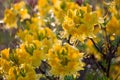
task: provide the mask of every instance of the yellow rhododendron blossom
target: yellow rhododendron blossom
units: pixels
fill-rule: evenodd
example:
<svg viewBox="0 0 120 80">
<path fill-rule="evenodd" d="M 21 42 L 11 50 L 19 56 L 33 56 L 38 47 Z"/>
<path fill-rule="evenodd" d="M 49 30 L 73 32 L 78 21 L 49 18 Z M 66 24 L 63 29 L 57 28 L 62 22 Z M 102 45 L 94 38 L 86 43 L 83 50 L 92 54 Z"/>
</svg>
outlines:
<svg viewBox="0 0 120 80">
<path fill-rule="evenodd" d="M 113 79 L 110 77 L 117 77 L 111 73 L 113 69 L 118 76 L 119 72 L 115 71 L 120 68 L 116 66 L 116 62 L 120 61 L 119 57 L 120 51 L 119 39 L 120 31 L 120 13 L 119 15 L 120 9 L 120 0 L 114 0 L 108 3 L 103 1 L 104 4 L 100 5 L 98 3 L 92 4 L 87 4 L 87 1 L 83 2 L 83 0 L 80 2 L 77 0 L 39 0 L 33 8 L 34 3 L 31 2 L 35 0 L 27 1 L 21 0 L 19 2 L 12 4 L 10 9 L 5 10 L 4 18 L 4 22 L 8 28 L 16 28 L 14 36 L 14 29 L 13 32 L 7 29 L 8 33 L 10 31 L 9 40 L 7 47 L 11 47 L 0 51 L 0 77 L 4 78 L 7 80 L 37 80 L 37 73 L 44 76 L 45 79 L 50 79 L 48 78 L 55 79 L 64 80 L 67 76 L 68 78 L 72 77 L 77 78 L 77 72 L 86 68 L 90 68 L 90 70 L 94 71 L 94 67 L 95 65 L 95 75 L 102 72 L 104 73 L 96 78 L 102 77 Z M 17 46 L 11 44 L 14 44 L 14 38 L 15 42 L 19 42 Z M 36 67 L 40 69 L 40 73 L 36 71 Z M 87 77 L 85 74 L 85 78 L 87 78 L 89 73 L 88 72 Z M 110 68 L 111 65 L 116 67 Z M 84 52 L 80 52 L 81 49 Z M 2 40 L 0 38 L 0 43 Z M 87 64 L 85 67 L 85 62 Z M 89 67 L 89 65 L 92 66 L 93 67 Z M 82 53 L 86 53 L 85 55 Z M 90 58 L 90 62 L 88 61 Z M 88 57 L 93 56 L 95 57 Z M 92 65 L 91 63 L 92 58 Z M 94 66 L 93 64 L 95 62 Z M 45 61 L 45 66 L 44 64 Z"/>
<path fill-rule="evenodd" d="M 25 76 L 22 76 L 27 80 L 36 80 L 36 74 L 33 67 L 31 65 L 27 64 L 22 64 L 21 66 L 21 70 L 22 68 L 25 72 Z"/>
<path fill-rule="evenodd" d="M 62 23 L 64 24 L 62 25 L 64 30 L 68 30 L 66 31 L 70 34 L 74 34 L 72 35 L 76 34 L 76 30 L 74 21 L 72 21 L 74 20 L 66 16 L 65 19 L 66 20 Z"/>
<path fill-rule="evenodd" d="M 34 30 L 39 29 L 37 28 L 44 26 L 42 25 L 46 25 L 45 24 L 44 20 L 40 17 L 40 15 L 36 16 L 31 18 L 32 24 L 30 23 L 29 25 L 31 30 Z"/>
<path fill-rule="evenodd" d="M 35 68 L 36 67 L 40 66 L 41 62 L 41 61 L 45 59 L 45 55 L 47 54 L 43 53 L 41 53 L 43 52 L 38 49 L 37 49 L 35 50 L 34 50 L 32 58 L 32 64 Z"/>
<path fill-rule="evenodd" d="M 83 9 L 76 9 L 74 10 L 68 10 L 68 12 L 64 19 L 64 22 L 62 24 L 63 29 L 69 34 L 73 36 L 79 37 L 78 38 L 79 40 L 83 42 L 87 37 L 94 37 L 93 32 L 94 34 L 94 24 L 95 26 L 98 22 L 98 17 L 96 12 L 92 12 L 86 13 L 84 11 L 80 11 Z M 85 8 L 87 7 L 84 8 L 86 9 L 89 7 Z"/>
<path fill-rule="evenodd" d="M 117 4 L 115 3 L 111 3 L 110 8 L 109 9 L 112 14 L 112 15 L 116 15 L 118 12 L 115 6 Z"/>
<path fill-rule="evenodd" d="M 25 44 L 22 44 L 21 43 L 20 48 L 16 49 L 15 55 L 16 54 L 18 58 L 18 61 L 20 64 L 29 62 L 30 54 L 26 51 L 25 46 Z"/>
<path fill-rule="evenodd" d="M 109 34 L 113 34 L 118 35 L 120 34 L 119 28 L 120 30 L 120 23 L 115 16 L 112 16 L 112 17 L 108 23 L 107 22 L 106 29 Z"/>
<path fill-rule="evenodd" d="M 40 48 L 42 45 L 42 44 L 39 40 L 35 40 L 34 39 L 33 44 L 35 44 L 36 48 Z"/>
<path fill-rule="evenodd" d="M 85 37 L 88 36 L 93 32 L 94 28 L 95 27 L 93 27 L 89 25 L 89 26 L 84 24 L 82 25 L 80 25 L 78 29 L 79 32 L 78 33 L 85 36 Z"/>
<path fill-rule="evenodd" d="M 8 72 L 7 80 L 16 80 L 17 73 L 13 73 L 16 71 L 17 67 L 13 66 L 15 67 L 11 67 Z"/>
<path fill-rule="evenodd" d="M 29 19 L 30 18 L 30 14 L 29 16 L 27 9 L 21 9 L 19 13 L 19 14 L 21 17 L 21 21 L 26 20 L 24 19 Z"/>
<path fill-rule="evenodd" d="M 12 9 L 7 9 L 5 10 L 5 14 L 4 21 L 8 27 L 8 28 L 11 27 L 15 27 L 16 29 L 17 25 L 17 22 L 20 18 L 22 22 L 23 20 L 28 19 L 30 18 L 30 16 L 28 13 L 28 9 L 27 11 L 26 5 L 24 1 L 21 1 L 21 2 L 14 4 L 13 5 L 11 8 Z M 18 17 L 17 18 L 17 16 L 18 16 Z"/>
<path fill-rule="evenodd" d="M 49 12 L 50 8 L 50 6 L 48 0 L 38 0 L 38 9 L 40 13 L 41 16 L 43 17 Z"/>
<path fill-rule="evenodd" d="M 13 8 L 18 15 L 19 13 L 19 15 L 21 19 L 21 21 L 26 20 L 24 19 L 29 19 L 30 17 L 29 13 L 28 15 L 28 10 L 26 9 L 26 5 L 24 1 L 22 1 L 13 5 Z"/>
<path fill-rule="evenodd" d="M 36 74 L 34 70 L 31 65 L 27 64 L 22 64 L 18 66 L 14 66 L 10 68 L 8 73 L 7 80 L 36 80 L 36 75 L 34 74 Z"/>
<path fill-rule="evenodd" d="M 29 34 L 28 34 L 26 35 L 25 36 L 25 41 L 27 41 L 29 43 L 33 41 L 34 40 L 34 36 Z"/>
<path fill-rule="evenodd" d="M 17 35 L 21 40 L 25 41 L 25 37 L 28 33 L 28 30 L 24 30 L 24 31 L 20 29 L 17 33 Z"/>
<path fill-rule="evenodd" d="M 51 49 L 49 50 L 48 55 L 48 62 L 51 66 L 51 72 L 50 70 L 51 74 L 52 74 L 56 76 L 60 76 L 60 77 L 64 78 L 64 76 L 74 74 L 78 71 L 81 70 L 83 70 L 83 66 L 86 65 L 80 60 L 82 60 L 83 54 L 79 52 L 80 51 L 75 48 L 70 46 L 71 45 L 65 44 L 64 46 L 56 45 Z"/>
<path fill-rule="evenodd" d="M 5 49 L 0 52 L 1 53 L 1 57 L 5 59 L 9 59 L 9 53 L 10 49 L 8 48 L 9 49 Z"/>
<path fill-rule="evenodd" d="M 17 27 L 17 17 L 15 16 L 17 16 L 15 12 L 11 9 L 6 9 L 5 12 L 4 17 L 4 21 L 8 27 L 9 28 Z"/>
<path fill-rule="evenodd" d="M 98 23 L 98 21 L 97 14 L 94 12 L 90 12 L 92 13 L 87 14 L 89 13 L 84 14 L 84 18 L 83 19 L 85 22 L 85 24 L 92 25 L 92 26 Z"/>
<path fill-rule="evenodd" d="M 69 9 L 74 9 L 72 10 L 77 9 L 79 8 L 79 5 L 76 3 L 74 3 L 70 1 L 69 0 L 66 4 L 66 8 Z"/>
<path fill-rule="evenodd" d="M 65 20 L 64 19 L 63 17 L 67 14 L 67 10 L 71 9 L 72 10 L 79 9 L 79 5 L 75 3 L 74 3 L 71 1 L 63 1 L 65 0 L 61 1 L 58 0 L 54 6 L 53 9 L 53 13 L 54 13 L 56 18 L 57 18 L 60 23 L 61 23 Z"/>
<path fill-rule="evenodd" d="M 20 11 L 20 10 L 25 8 L 25 2 L 24 1 L 20 1 L 20 2 L 13 5 L 14 10 L 19 11 Z"/>
<path fill-rule="evenodd" d="M 10 66 L 10 62 L 4 59 L 0 58 L 0 68 L 2 68 L 2 69 L 6 74 L 9 70 Z"/>
</svg>

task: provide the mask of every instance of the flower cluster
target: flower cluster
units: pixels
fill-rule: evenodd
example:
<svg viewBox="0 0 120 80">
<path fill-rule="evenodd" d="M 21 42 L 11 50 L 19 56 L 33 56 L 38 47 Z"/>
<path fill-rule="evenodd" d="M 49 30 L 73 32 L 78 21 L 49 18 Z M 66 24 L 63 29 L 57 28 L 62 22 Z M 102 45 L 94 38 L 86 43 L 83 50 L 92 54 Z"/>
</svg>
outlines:
<svg viewBox="0 0 120 80">
<path fill-rule="evenodd" d="M 64 44 L 63 46 L 59 44 L 55 45 L 52 49 L 49 50 L 48 55 L 48 62 L 51 66 L 52 67 L 50 71 L 50 72 L 56 76 L 60 76 L 60 78 L 64 78 L 65 75 L 69 75 L 76 74 L 77 71 L 82 70 L 83 70 L 84 63 L 81 61 L 83 56 L 83 53 L 80 53 L 79 50 L 78 50 L 75 48 L 67 44 Z"/>
<path fill-rule="evenodd" d="M 83 1 L 79 4 L 73 0 L 38 0 L 37 4 L 31 7 L 27 3 L 27 1 L 21 0 L 22 1 L 12 4 L 11 3 L 11 8 L 5 10 L 4 18 L 3 20 L 5 24 L 5 29 L 7 28 L 11 29 L 15 28 L 16 30 L 15 39 L 16 37 L 19 41 L 18 45 L 14 48 L 9 47 L 0 51 L 0 78 L 7 80 L 36 80 L 41 77 L 50 80 L 55 80 L 57 79 L 62 80 L 73 80 L 77 79 L 78 71 L 84 70 L 84 66 L 92 65 L 91 66 L 96 65 L 95 70 L 96 76 L 99 73 L 104 73 L 99 76 L 105 75 L 108 79 L 103 80 L 112 79 L 118 80 L 114 76 L 110 77 L 111 73 L 114 69 L 119 77 L 120 71 L 117 72 L 116 70 L 118 66 L 117 61 L 119 62 L 118 58 L 120 51 L 120 30 L 119 32 L 120 26 L 120 0 L 114 0 L 109 2 L 101 1 L 104 5 L 98 6 L 100 5 L 92 6 L 90 4 L 82 3 Z M 117 66 L 116 68 L 112 67 L 110 70 L 110 65 Z M 85 76 L 85 80 L 89 80 L 86 78 Z M 73 77 L 72 79 L 69 77 Z"/>
<path fill-rule="evenodd" d="M 12 27 L 17 27 L 17 22 L 19 18 L 21 21 L 22 21 L 31 17 L 30 16 L 28 13 L 28 9 L 27 11 L 26 5 L 24 1 L 19 2 L 21 3 L 17 3 L 13 5 L 10 9 L 6 9 L 5 12 L 4 16 L 5 14 L 4 21 L 5 22 L 7 26 Z"/>
</svg>

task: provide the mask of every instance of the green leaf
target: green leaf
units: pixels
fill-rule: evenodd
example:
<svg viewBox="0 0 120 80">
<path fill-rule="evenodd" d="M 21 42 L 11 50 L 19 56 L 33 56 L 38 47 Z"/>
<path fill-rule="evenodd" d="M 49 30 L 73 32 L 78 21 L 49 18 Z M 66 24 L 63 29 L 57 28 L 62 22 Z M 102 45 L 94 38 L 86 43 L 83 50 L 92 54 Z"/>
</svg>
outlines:
<svg viewBox="0 0 120 80">
<path fill-rule="evenodd" d="M 64 11 L 66 8 L 66 3 L 67 2 L 63 1 L 60 6 Z"/>
<path fill-rule="evenodd" d="M 75 80 L 73 75 L 68 75 L 64 77 L 64 80 Z"/>
<path fill-rule="evenodd" d="M 17 55 L 16 57 L 14 53 L 11 53 L 10 56 L 10 60 L 15 63 L 12 64 L 18 64 L 18 60 Z"/>
</svg>

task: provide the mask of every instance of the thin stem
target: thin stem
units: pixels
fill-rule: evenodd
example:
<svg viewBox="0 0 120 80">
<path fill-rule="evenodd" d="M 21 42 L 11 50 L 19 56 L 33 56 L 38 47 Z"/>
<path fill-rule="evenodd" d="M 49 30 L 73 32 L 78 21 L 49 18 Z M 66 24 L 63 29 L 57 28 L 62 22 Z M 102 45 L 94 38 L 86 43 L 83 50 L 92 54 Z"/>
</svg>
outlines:
<svg viewBox="0 0 120 80">
<path fill-rule="evenodd" d="M 109 76 L 111 64 L 111 57 L 108 61 L 108 64 L 106 74 L 108 78 Z"/>
<path fill-rule="evenodd" d="M 106 56 L 102 51 L 96 44 L 92 38 L 89 38 L 92 42 L 97 50 L 105 57 Z"/>
<path fill-rule="evenodd" d="M 106 68 L 99 62 L 97 62 L 94 56 L 95 55 L 90 56 L 92 57 L 92 59 L 95 63 L 99 70 L 101 70 L 105 73 L 106 72 Z"/>
</svg>

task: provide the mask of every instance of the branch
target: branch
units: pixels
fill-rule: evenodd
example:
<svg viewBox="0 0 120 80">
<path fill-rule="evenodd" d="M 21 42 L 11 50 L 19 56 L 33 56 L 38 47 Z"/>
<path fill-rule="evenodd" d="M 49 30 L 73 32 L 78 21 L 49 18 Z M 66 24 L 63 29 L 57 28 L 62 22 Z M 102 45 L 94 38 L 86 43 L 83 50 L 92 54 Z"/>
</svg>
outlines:
<svg viewBox="0 0 120 80">
<path fill-rule="evenodd" d="M 106 76 L 109 77 L 110 70 L 111 64 L 111 59 L 112 59 L 111 57 L 108 61 L 107 71 L 106 72 Z"/>
<path fill-rule="evenodd" d="M 102 51 L 96 44 L 92 38 L 89 38 L 92 42 L 97 50 L 105 57 L 106 56 Z"/>
<path fill-rule="evenodd" d="M 116 54 L 115 53 L 117 50 L 120 43 L 120 38 L 117 43 L 116 48 L 115 46 L 112 52 L 112 54 Z"/>
<path fill-rule="evenodd" d="M 70 38 L 71 40 L 72 35 L 69 35 L 67 41 L 68 44 L 72 45 L 74 44 L 70 43 Z"/>
</svg>

